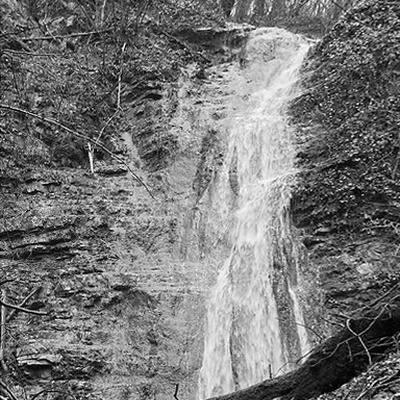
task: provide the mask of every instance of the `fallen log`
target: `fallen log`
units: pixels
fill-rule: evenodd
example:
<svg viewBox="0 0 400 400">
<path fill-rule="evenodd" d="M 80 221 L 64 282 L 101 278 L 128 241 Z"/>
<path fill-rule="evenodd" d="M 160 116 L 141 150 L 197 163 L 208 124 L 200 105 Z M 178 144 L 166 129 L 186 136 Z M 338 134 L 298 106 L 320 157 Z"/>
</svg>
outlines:
<svg viewBox="0 0 400 400">
<path fill-rule="evenodd" d="M 363 315 L 357 318 L 347 320 L 345 326 L 335 335 L 328 339 L 313 350 L 303 364 L 298 369 L 281 376 L 261 382 L 252 386 L 229 394 L 211 398 L 208 400 L 271 400 L 279 397 L 283 400 L 305 400 L 335 390 L 365 370 L 370 364 L 379 360 L 395 343 L 395 335 L 400 332 L 400 306 L 390 302 L 378 308 L 371 309 Z"/>
</svg>

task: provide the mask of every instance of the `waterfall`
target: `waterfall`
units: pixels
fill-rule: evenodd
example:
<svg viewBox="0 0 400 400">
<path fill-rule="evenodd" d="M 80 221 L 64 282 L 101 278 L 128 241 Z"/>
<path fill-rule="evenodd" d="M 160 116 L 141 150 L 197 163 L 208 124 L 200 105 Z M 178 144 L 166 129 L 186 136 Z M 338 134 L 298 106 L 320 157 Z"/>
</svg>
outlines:
<svg viewBox="0 0 400 400">
<path fill-rule="evenodd" d="M 209 302 L 204 347 L 204 354 L 199 380 L 199 399 L 223 394 L 248 386 L 291 369 L 291 363 L 308 351 L 308 341 L 297 291 L 299 283 L 299 266 L 301 252 L 290 224 L 289 205 L 296 174 L 294 163 L 295 154 L 291 130 L 286 117 L 286 107 L 297 92 L 296 84 L 302 62 L 310 45 L 306 39 L 277 28 L 257 29 L 250 38 L 246 48 L 246 67 L 238 71 L 232 86 L 234 93 L 228 117 L 228 147 L 226 159 L 214 184 L 214 209 L 221 208 L 221 214 L 226 213 L 227 206 L 224 200 L 232 195 L 232 181 L 235 181 L 235 205 L 227 218 L 231 218 L 229 237 L 231 251 L 221 268 Z"/>
</svg>

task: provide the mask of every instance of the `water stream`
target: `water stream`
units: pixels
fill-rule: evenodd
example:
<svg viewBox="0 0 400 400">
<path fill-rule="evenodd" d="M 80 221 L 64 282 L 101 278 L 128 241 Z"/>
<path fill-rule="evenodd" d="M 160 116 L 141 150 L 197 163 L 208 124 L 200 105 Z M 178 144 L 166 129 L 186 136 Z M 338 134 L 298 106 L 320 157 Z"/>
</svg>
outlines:
<svg viewBox="0 0 400 400">
<path fill-rule="evenodd" d="M 227 206 L 221 199 L 232 197 L 232 190 L 236 195 L 235 206 L 229 210 L 230 228 L 228 241 L 231 247 L 230 253 L 221 268 L 209 302 L 205 336 L 203 361 L 199 379 L 199 398 L 204 399 L 212 396 L 224 394 L 290 370 L 293 362 L 308 351 L 308 340 L 299 299 L 297 293 L 300 280 L 299 269 L 301 250 L 290 225 L 289 206 L 292 190 L 296 177 L 294 165 L 295 154 L 291 130 L 286 117 L 286 108 L 290 100 L 296 95 L 299 70 L 310 45 L 306 39 L 277 28 L 268 28 L 255 31 L 249 40 L 246 50 L 246 66 L 240 70 L 232 83 L 233 97 L 228 117 L 228 147 L 226 159 L 213 188 L 217 202 L 213 207 L 226 214 Z"/>
</svg>

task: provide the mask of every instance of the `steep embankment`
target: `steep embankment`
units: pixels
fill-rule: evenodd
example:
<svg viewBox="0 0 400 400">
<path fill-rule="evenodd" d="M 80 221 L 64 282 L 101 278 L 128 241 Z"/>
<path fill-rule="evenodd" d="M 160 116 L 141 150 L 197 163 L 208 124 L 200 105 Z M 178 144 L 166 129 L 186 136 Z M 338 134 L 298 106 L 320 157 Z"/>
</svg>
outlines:
<svg viewBox="0 0 400 400">
<path fill-rule="evenodd" d="M 310 276 L 321 284 L 325 299 L 325 308 L 331 312 L 334 323 L 343 323 L 348 315 L 392 288 L 396 288 L 400 280 L 399 263 L 400 192 L 399 188 L 399 143 L 400 105 L 399 101 L 400 49 L 400 5 L 397 1 L 381 0 L 366 2 L 344 16 L 316 47 L 304 69 L 304 94 L 293 103 L 292 115 L 298 127 L 299 153 L 299 166 L 302 170 L 301 181 L 293 202 L 294 223 L 299 227 L 308 250 Z M 341 398 L 381 392 L 381 398 L 390 398 L 391 393 L 398 393 L 396 373 L 399 363 L 398 357 L 392 357 L 388 362 L 373 368 L 371 372 L 330 398 Z M 323 319 L 313 326 L 323 333 L 336 328 Z M 385 375 L 389 379 L 386 386 Z M 366 392 L 368 384 L 371 390 Z"/>
</svg>

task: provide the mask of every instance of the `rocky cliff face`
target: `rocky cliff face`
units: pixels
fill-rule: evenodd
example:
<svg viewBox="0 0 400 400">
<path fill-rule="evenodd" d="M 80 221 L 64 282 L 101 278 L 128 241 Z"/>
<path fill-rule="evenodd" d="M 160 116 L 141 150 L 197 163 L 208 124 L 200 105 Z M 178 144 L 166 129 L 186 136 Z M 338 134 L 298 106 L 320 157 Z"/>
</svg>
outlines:
<svg viewBox="0 0 400 400">
<path fill-rule="evenodd" d="M 79 399 L 171 399 L 179 383 L 179 398 L 192 398 L 201 360 L 202 330 L 200 323 L 205 310 L 205 297 L 213 278 L 213 260 L 205 257 L 212 230 L 204 231 L 196 206 L 220 167 L 225 145 L 216 126 L 223 117 L 230 62 L 239 56 L 246 31 L 218 28 L 190 29 L 182 25 L 175 32 L 161 32 L 152 26 L 152 14 L 145 34 L 126 46 L 110 37 L 92 36 L 52 38 L 39 45 L 36 39 L 28 40 L 29 32 L 7 31 L 0 39 L 1 103 L 41 113 L 97 140 L 102 129 L 101 142 L 124 162 L 114 160 L 97 148 L 95 155 L 95 169 L 92 175 L 87 158 L 87 142 L 66 134 L 64 130 L 20 114 L 1 113 L 0 125 L 0 175 L 2 219 L 0 223 L 0 277 L 3 300 L 47 315 L 6 312 L 3 372 L 6 382 L 17 395 L 31 397 L 39 393 L 61 399 L 73 396 Z M 293 105 L 293 116 L 302 145 L 298 157 L 303 179 L 293 206 L 295 221 L 309 250 L 308 277 L 323 289 L 325 304 L 321 304 L 319 291 L 309 303 L 308 322 L 322 337 L 335 328 L 320 319 L 327 309 L 334 313 L 346 314 L 398 283 L 397 158 L 396 114 L 398 9 L 396 1 L 378 1 L 350 14 L 318 45 L 305 72 L 305 94 Z M 65 36 L 85 21 L 80 13 L 68 22 L 66 15 L 45 26 Z M 2 4 L 2 18 L 23 18 L 16 9 L 12 12 Z M 155 200 L 127 170 L 128 166 L 148 185 Z M 238 188 L 233 164 L 229 177 L 233 192 Z M 358 143 L 367 151 L 356 149 L 347 155 L 350 143 Z M 399 361 L 395 356 L 385 368 L 389 369 Z M 36 26 L 30 34 L 35 38 L 42 28 Z M 226 62 L 222 69 L 208 66 Z M 124 112 L 115 114 L 119 102 Z M 342 199 L 356 200 L 343 205 Z M 364 186 L 357 187 L 360 175 Z"/>
<path fill-rule="evenodd" d="M 3 307 L 2 316 L 8 320 L 2 327 L 2 371 L 5 382 L 17 396 L 92 399 L 170 399 L 179 383 L 179 396 L 193 398 L 201 360 L 202 324 L 206 294 L 210 285 L 206 267 L 200 261 L 203 243 L 194 232 L 191 208 L 208 184 L 218 163 L 218 146 L 209 122 L 218 119 L 224 79 L 222 75 L 200 66 L 212 59 L 216 63 L 234 60 L 248 34 L 241 28 L 209 28 L 198 30 L 182 29 L 170 36 L 168 32 L 139 36 L 138 40 L 156 45 L 155 52 L 160 52 L 156 36 L 172 43 L 167 60 L 154 62 L 145 55 L 139 73 L 132 55 L 135 50 L 148 51 L 143 43 L 120 46 L 120 56 L 125 54 L 127 61 L 119 78 L 112 52 L 106 64 L 98 59 L 99 51 L 114 48 L 98 42 L 83 44 L 63 30 L 59 41 L 25 40 L 6 32 L 1 41 L 1 103 L 44 116 L 48 121 L 3 109 L 0 131 L 1 171 L 0 275 L 2 300 L 44 315 L 15 312 Z M 94 174 L 90 171 L 87 142 L 95 137 L 113 153 L 113 158 L 94 145 Z M 188 56 L 178 71 L 171 67 L 180 50 Z M 2 6 L 10 18 L 20 11 L 8 2 Z M 64 29 L 65 16 L 49 27 Z M 30 60 L 29 52 L 36 49 L 38 59 Z M 112 81 L 111 92 L 100 94 Z M 129 171 L 147 185 L 151 194 Z M 196 56 L 198 48 L 208 55 Z M 54 120 L 63 121 L 63 126 L 54 125 Z M 87 64 L 75 64 L 75 57 Z M 159 64 L 167 71 L 156 70 Z M 78 138 L 71 131 L 85 136 Z M 54 77 L 50 83 L 47 73 Z"/>
<path fill-rule="evenodd" d="M 29 393 L 37 393 L 41 390 L 59 390 L 83 398 L 125 398 L 129 395 L 145 398 L 156 393 L 163 399 L 163 392 L 173 391 L 175 382 L 181 383 L 182 389 L 196 364 L 188 361 L 185 348 L 192 345 L 193 335 L 187 328 L 196 317 L 201 285 L 183 260 L 173 254 L 174 245 L 178 238 L 179 215 L 171 195 L 169 200 L 160 194 L 155 201 L 118 166 L 109 165 L 103 170 L 97 168 L 95 176 L 81 169 L 31 168 L 30 172 L 12 179 L 3 172 L 3 222 L 1 226 L 1 268 L 3 280 L 16 279 L 2 290 L 10 303 L 18 304 L 30 293 L 34 292 L 34 296 L 27 304 L 28 308 L 46 312 L 46 317 L 19 313 L 6 325 L 6 364 L 10 372 Z M 154 385 L 155 375 L 159 383 Z"/>
</svg>

